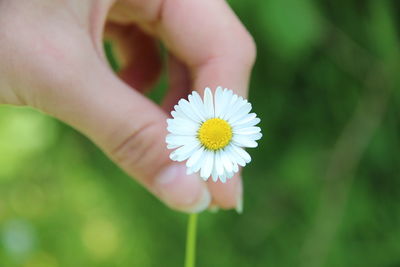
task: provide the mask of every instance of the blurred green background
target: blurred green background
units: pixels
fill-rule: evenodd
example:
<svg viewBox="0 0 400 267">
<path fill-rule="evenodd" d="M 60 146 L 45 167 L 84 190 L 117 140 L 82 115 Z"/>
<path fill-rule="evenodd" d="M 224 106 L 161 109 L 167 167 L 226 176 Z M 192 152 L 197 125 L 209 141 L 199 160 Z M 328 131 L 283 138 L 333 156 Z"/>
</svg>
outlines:
<svg viewBox="0 0 400 267">
<path fill-rule="evenodd" d="M 198 238 L 198 266 L 400 266 L 400 139 L 399 44 L 400 6 L 397 1 L 329 1 L 283 0 L 247 1 L 233 0 L 230 4 L 254 37 L 258 47 L 258 57 L 252 78 L 250 99 L 260 118 L 264 136 L 258 148 L 250 150 L 254 160 L 244 171 L 245 200 L 244 215 L 238 215 L 233 211 L 221 211 L 215 214 L 206 212 L 200 216 Z M 114 165 L 84 136 L 56 120 L 31 109 L 0 106 L 0 266 L 48 267 L 67 266 L 182 266 L 184 253 L 186 216 L 169 210 Z M 167 83 L 165 76 L 151 95 L 156 101 Z"/>
</svg>

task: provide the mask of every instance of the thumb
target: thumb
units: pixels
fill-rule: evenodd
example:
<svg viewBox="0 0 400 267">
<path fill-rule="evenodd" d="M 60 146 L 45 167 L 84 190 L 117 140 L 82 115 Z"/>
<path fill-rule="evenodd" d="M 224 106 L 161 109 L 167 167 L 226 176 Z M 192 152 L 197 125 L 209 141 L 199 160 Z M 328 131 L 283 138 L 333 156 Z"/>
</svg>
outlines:
<svg viewBox="0 0 400 267">
<path fill-rule="evenodd" d="M 186 167 L 182 164 L 173 163 L 170 159 L 165 143 L 167 115 L 156 105 L 142 95 L 125 84 L 110 71 L 108 67 L 100 59 L 93 57 L 91 64 L 68 67 L 74 69 L 70 80 L 64 76 L 63 80 L 52 86 L 50 93 L 40 95 L 41 109 L 74 127 L 86 135 L 101 148 L 105 151 L 105 153 L 130 175 L 136 179 L 161 200 L 172 208 L 187 212 L 198 212 L 207 208 L 211 200 L 210 194 L 205 183 L 196 175 L 186 175 Z"/>
</svg>

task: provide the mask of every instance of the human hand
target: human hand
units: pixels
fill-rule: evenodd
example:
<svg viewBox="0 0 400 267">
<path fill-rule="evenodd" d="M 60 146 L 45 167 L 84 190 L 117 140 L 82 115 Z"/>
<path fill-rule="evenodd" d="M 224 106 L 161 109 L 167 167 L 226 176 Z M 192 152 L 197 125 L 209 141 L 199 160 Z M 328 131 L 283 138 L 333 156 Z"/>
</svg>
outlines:
<svg viewBox="0 0 400 267">
<path fill-rule="evenodd" d="M 206 209 L 210 204 L 225 208 L 241 208 L 242 190 L 241 180 L 238 174 L 225 184 L 203 181 L 196 175 L 186 176 L 184 164 L 173 163 L 169 158 L 165 143 L 166 129 L 166 119 L 172 107 L 181 97 L 186 97 L 193 88 L 200 90 L 207 86 L 213 88 L 219 85 L 231 88 L 239 95 L 246 96 L 250 72 L 255 58 L 255 47 L 251 37 L 225 2 L 221 0 L 126 0 L 122 1 L 108 0 L 72 0 L 62 1 L 40 0 L 24 1 L 2 0 L 0 6 L 0 103 L 33 106 L 69 124 L 87 136 L 101 148 L 122 168 L 170 207 L 181 211 L 196 212 Z M 161 61 L 158 54 L 157 40 L 161 40 L 169 52 L 168 64 L 169 90 L 161 108 L 141 94 L 154 84 L 161 70 Z M 102 44 L 103 34 L 115 42 L 117 56 L 122 64 L 120 77 L 116 76 L 109 67 L 105 58 Z"/>
</svg>

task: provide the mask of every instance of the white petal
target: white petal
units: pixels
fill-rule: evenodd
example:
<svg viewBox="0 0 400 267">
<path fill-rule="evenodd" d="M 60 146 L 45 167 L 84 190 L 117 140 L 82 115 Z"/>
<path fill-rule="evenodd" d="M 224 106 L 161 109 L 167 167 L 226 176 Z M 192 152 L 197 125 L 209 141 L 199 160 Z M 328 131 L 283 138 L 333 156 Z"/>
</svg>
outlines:
<svg viewBox="0 0 400 267">
<path fill-rule="evenodd" d="M 200 127 L 200 123 L 195 123 L 189 119 L 185 118 L 175 118 L 173 119 L 167 119 L 167 125 L 170 126 L 178 126 L 176 127 L 184 126 L 196 130 Z"/>
<path fill-rule="evenodd" d="M 238 128 L 236 129 L 243 128 L 252 127 L 256 125 L 260 122 L 260 119 L 259 118 L 255 118 L 251 120 L 246 122 L 247 123 L 235 124 L 235 126 L 231 126 L 234 128 Z"/>
<path fill-rule="evenodd" d="M 240 147 L 243 147 L 254 148 L 258 146 L 257 142 L 256 142 L 253 140 L 246 137 L 248 136 L 242 135 L 234 135 L 232 139 L 233 143 Z"/>
<path fill-rule="evenodd" d="M 215 117 L 218 117 L 221 111 L 223 99 L 223 94 L 222 87 L 217 87 L 214 98 L 215 108 Z"/>
<path fill-rule="evenodd" d="M 173 118 L 185 118 L 187 117 L 183 116 L 183 114 L 174 110 L 170 112 L 172 113 L 171 114 Z"/>
<path fill-rule="evenodd" d="M 195 142 L 193 142 L 185 145 L 177 149 L 170 154 L 170 158 L 171 160 L 180 162 L 185 160 L 191 156 L 194 152 L 200 148 L 200 144 Z"/>
<path fill-rule="evenodd" d="M 260 139 L 262 138 L 262 134 L 260 133 L 255 133 L 257 134 L 245 135 L 244 135 L 247 139 L 255 141 Z"/>
<path fill-rule="evenodd" d="M 228 112 L 227 113 L 224 118 L 227 120 L 228 120 L 233 116 L 237 114 L 240 108 L 242 108 L 245 104 L 246 106 L 247 100 L 243 99 L 243 97 L 238 97 L 238 98 L 235 103 L 232 103 L 230 108 Z"/>
<path fill-rule="evenodd" d="M 261 132 L 261 128 L 259 127 L 249 127 L 245 128 L 234 129 L 234 131 L 233 131 L 235 134 L 248 135 L 256 134 Z"/>
<path fill-rule="evenodd" d="M 189 95 L 188 98 L 192 110 L 198 117 L 203 122 L 205 121 L 205 117 L 203 111 L 203 107 L 204 107 L 202 103 L 199 104 L 194 98 L 192 95 Z M 195 93 L 194 91 L 193 93 Z"/>
<path fill-rule="evenodd" d="M 259 123 L 261 119 L 257 118 L 255 113 L 249 113 L 251 114 L 247 114 L 244 118 L 239 120 L 234 123 L 231 124 L 233 128 L 234 127 L 239 127 L 241 128 L 253 126 Z"/>
<path fill-rule="evenodd" d="M 232 149 L 247 163 L 251 162 L 251 156 L 243 149 L 234 145 L 232 145 Z"/>
<path fill-rule="evenodd" d="M 233 172 L 229 172 L 231 173 L 227 173 L 227 178 L 229 179 L 233 177 L 235 173 Z"/>
<path fill-rule="evenodd" d="M 182 110 L 185 115 L 191 119 L 194 123 L 198 123 L 201 122 L 201 117 L 199 117 L 199 115 L 195 113 L 193 109 L 191 104 L 186 100 L 184 99 L 180 99 L 178 103 L 179 106 Z"/>
<path fill-rule="evenodd" d="M 193 123 L 199 123 L 202 121 L 193 120 L 193 114 L 191 113 L 187 114 L 182 108 L 181 106 L 177 105 L 175 105 L 174 108 L 176 112 L 176 113 L 173 114 L 177 117 L 175 118 L 181 118 L 186 119 L 192 122 Z"/>
<path fill-rule="evenodd" d="M 227 173 L 228 172 L 232 172 L 233 170 L 233 166 L 231 161 L 227 155 L 225 154 L 228 153 L 224 150 L 222 151 L 221 151 L 220 155 L 221 161 Z"/>
<path fill-rule="evenodd" d="M 239 108 L 239 110 L 230 118 L 229 118 L 228 122 L 232 125 L 237 121 L 238 121 L 247 116 L 250 111 L 252 107 L 250 103 L 248 101 L 246 104 Z"/>
<path fill-rule="evenodd" d="M 198 172 L 204 164 L 207 157 L 207 151 L 205 150 L 203 150 L 203 152 L 200 157 L 197 161 L 191 168 L 193 172 Z"/>
<path fill-rule="evenodd" d="M 220 176 L 224 174 L 224 169 L 222 161 L 220 155 L 221 152 L 219 151 L 218 150 L 215 154 L 215 160 L 214 162 L 215 168 L 217 172 L 218 176 Z"/>
<path fill-rule="evenodd" d="M 223 118 L 230 109 L 231 107 L 230 105 L 232 97 L 233 97 L 233 91 L 231 90 L 227 90 L 225 87 L 224 92 L 224 94 L 222 98 L 223 100 L 223 102 L 220 113 L 218 117 Z"/>
<path fill-rule="evenodd" d="M 198 128 L 195 128 L 189 127 L 185 125 L 170 125 L 172 126 L 168 126 L 167 129 L 170 133 L 177 135 L 196 136 Z"/>
<path fill-rule="evenodd" d="M 233 93 L 233 94 L 230 101 L 229 106 L 233 107 L 234 105 L 235 107 L 238 102 L 237 101 L 239 100 L 239 96 L 238 95 Z"/>
<path fill-rule="evenodd" d="M 216 166 L 214 163 L 212 174 L 212 180 L 215 182 L 217 182 L 219 177 L 218 178 L 217 168 L 216 170 Z"/>
<path fill-rule="evenodd" d="M 238 97 L 235 93 L 232 97 L 232 99 L 229 105 L 229 110 L 224 114 L 223 118 L 227 120 L 234 115 L 238 111 L 240 107 L 244 105 L 247 101 L 243 100 L 243 98 L 242 97 Z"/>
<path fill-rule="evenodd" d="M 234 145 L 230 144 L 225 148 L 227 152 L 227 154 L 226 154 L 234 164 L 234 171 L 235 169 L 235 164 L 237 164 L 243 167 L 247 164 L 246 163 L 244 159 L 238 154 L 237 153 L 237 152 L 233 150 L 232 146 Z"/>
<path fill-rule="evenodd" d="M 201 158 L 203 153 L 204 153 L 204 147 L 201 147 L 201 148 L 197 150 L 197 151 L 192 154 L 186 163 L 186 166 L 189 168 L 193 167 L 200 159 Z"/>
<path fill-rule="evenodd" d="M 215 117 L 221 118 L 223 117 L 226 106 L 229 104 L 228 97 L 230 101 L 228 90 L 225 88 L 222 92 L 218 103 L 215 104 L 218 105 L 218 114 L 216 111 Z"/>
<path fill-rule="evenodd" d="M 227 179 L 226 175 L 221 175 L 219 178 L 222 183 L 225 183 L 226 181 L 226 177 Z"/>
<path fill-rule="evenodd" d="M 207 151 L 206 153 L 206 157 L 202 167 L 201 168 L 200 176 L 205 180 L 207 180 L 210 176 L 213 168 L 214 162 L 214 152 L 210 151 Z"/>
<path fill-rule="evenodd" d="M 172 112 L 170 113 L 174 115 L 172 116 L 175 118 L 185 118 L 191 120 L 188 116 L 184 115 L 186 114 L 184 113 L 179 105 L 175 105 L 174 108 L 175 112 L 174 113 Z"/>
<path fill-rule="evenodd" d="M 233 166 L 233 172 L 236 173 L 239 171 L 239 167 L 238 164 L 234 163 Z"/>
<path fill-rule="evenodd" d="M 207 113 L 206 113 L 204 104 L 199 94 L 195 91 L 192 92 L 193 97 L 193 101 L 201 114 L 204 118 L 207 118 Z"/>
<path fill-rule="evenodd" d="M 167 144 L 167 148 L 170 149 L 174 149 L 179 147 L 182 145 L 172 144 Z"/>
<path fill-rule="evenodd" d="M 170 145 L 177 145 L 181 146 L 194 141 L 198 141 L 195 136 L 185 136 L 172 134 L 168 134 L 166 137 L 166 143 Z"/>
<path fill-rule="evenodd" d="M 206 116 L 206 120 L 207 119 L 214 117 L 214 110 L 213 97 L 210 88 L 206 87 L 204 93 L 204 104 Z"/>
</svg>

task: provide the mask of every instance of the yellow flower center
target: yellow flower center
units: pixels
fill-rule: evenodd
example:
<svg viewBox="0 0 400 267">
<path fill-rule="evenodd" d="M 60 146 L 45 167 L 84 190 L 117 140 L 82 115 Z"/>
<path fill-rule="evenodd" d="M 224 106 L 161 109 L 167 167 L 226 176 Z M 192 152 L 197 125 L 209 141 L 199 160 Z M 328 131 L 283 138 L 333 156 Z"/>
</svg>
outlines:
<svg viewBox="0 0 400 267">
<path fill-rule="evenodd" d="M 204 122 L 201 126 L 198 132 L 198 137 L 200 141 L 204 147 L 210 150 L 218 150 L 223 148 L 228 145 L 232 138 L 232 129 L 230 125 L 225 120 L 217 118 L 213 118 Z"/>
</svg>

